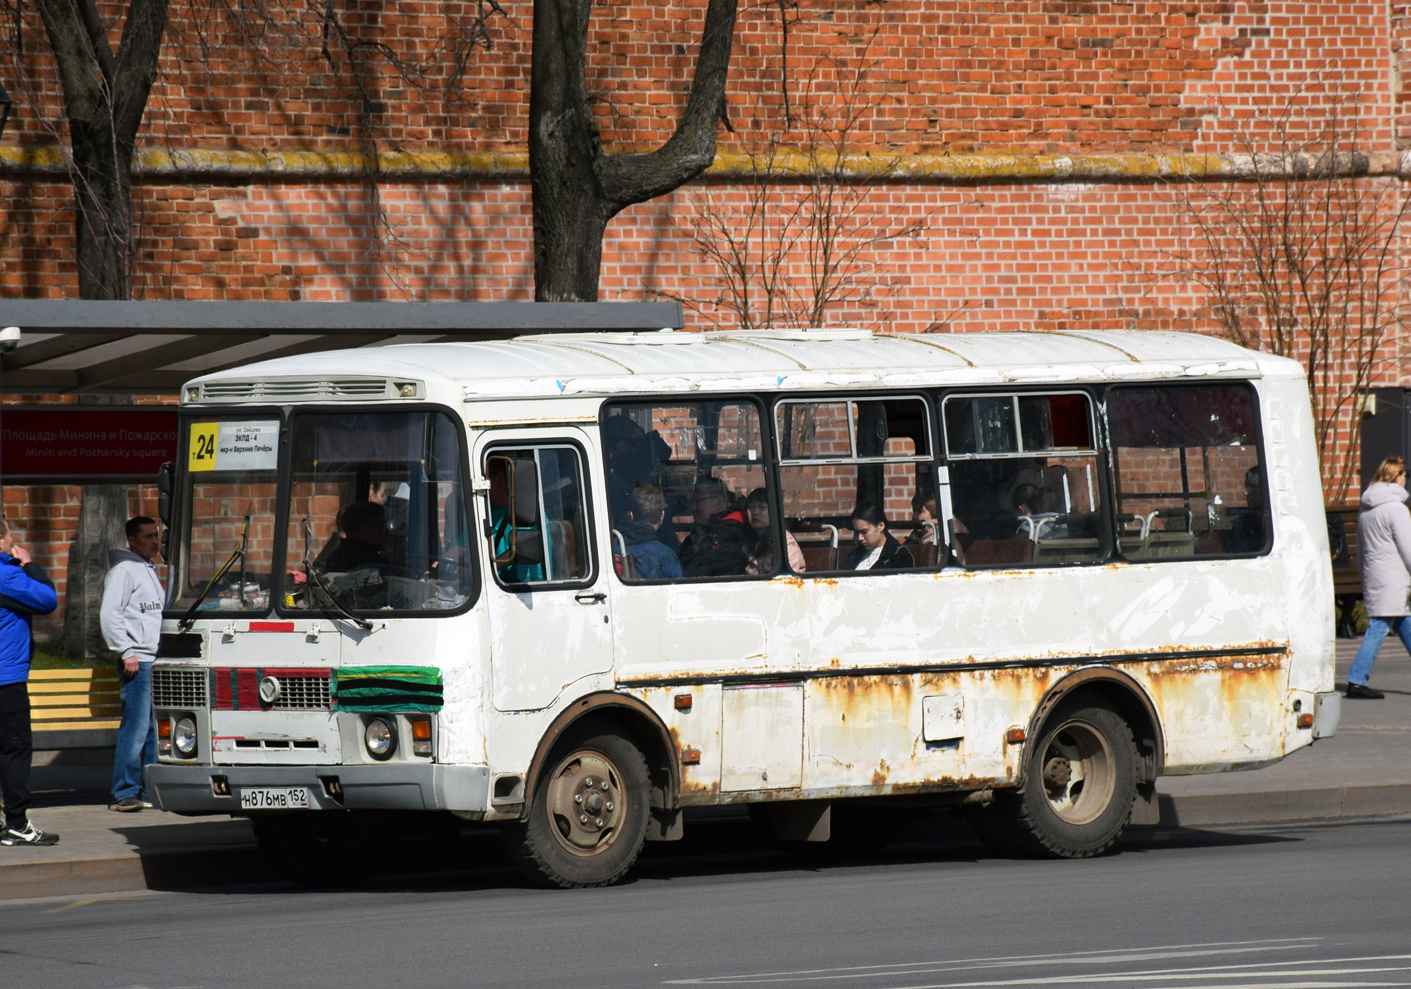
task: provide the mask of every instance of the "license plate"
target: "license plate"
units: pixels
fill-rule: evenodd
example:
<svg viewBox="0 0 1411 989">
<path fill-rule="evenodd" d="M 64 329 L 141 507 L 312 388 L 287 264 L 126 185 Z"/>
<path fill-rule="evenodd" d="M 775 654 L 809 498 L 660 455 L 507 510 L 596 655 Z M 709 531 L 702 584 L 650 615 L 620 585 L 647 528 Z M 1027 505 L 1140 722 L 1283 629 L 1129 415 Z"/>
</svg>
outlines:
<svg viewBox="0 0 1411 989">
<path fill-rule="evenodd" d="M 240 809 L 267 810 L 306 809 L 310 806 L 307 787 L 284 787 L 282 788 L 241 788 L 240 793 Z"/>
</svg>

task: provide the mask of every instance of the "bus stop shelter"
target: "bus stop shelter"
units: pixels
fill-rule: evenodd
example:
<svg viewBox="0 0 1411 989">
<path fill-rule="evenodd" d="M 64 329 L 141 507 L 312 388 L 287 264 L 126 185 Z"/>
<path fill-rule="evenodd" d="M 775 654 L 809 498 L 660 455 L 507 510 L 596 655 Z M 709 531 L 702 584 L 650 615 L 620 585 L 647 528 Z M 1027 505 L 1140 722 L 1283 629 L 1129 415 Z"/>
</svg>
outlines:
<svg viewBox="0 0 1411 989">
<path fill-rule="evenodd" d="M 341 348 L 370 347 L 398 343 L 501 340 L 528 333 L 677 329 L 685 326 L 680 302 L 620 303 L 457 302 L 440 303 L 358 302 L 127 302 L 0 299 L 0 327 L 19 327 L 23 336 L 18 348 L 0 357 L 0 391 L 39 395 L 102 394 L 175 394 L 186 380 L 205 373 L 263 360 Z"/>
</svg>

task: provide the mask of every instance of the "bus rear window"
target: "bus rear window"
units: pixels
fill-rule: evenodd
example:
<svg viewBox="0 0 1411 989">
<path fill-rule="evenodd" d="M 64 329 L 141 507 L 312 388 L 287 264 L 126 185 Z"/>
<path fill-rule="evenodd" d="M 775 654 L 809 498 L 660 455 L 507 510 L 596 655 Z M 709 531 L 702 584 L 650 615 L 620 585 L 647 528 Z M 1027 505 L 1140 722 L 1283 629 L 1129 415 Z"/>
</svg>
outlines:
<svg viewBox="0 0 1411 989">
<path fill-rule="evenodd" d="M 1246 384 L 1184 385 L 1113 388 L 1107 397 L 1121 553 L 1129 559 L 1265 553 L 1270 545 L 1269 513 L 1262 467 L 1254 390 Z"/>
</svg>

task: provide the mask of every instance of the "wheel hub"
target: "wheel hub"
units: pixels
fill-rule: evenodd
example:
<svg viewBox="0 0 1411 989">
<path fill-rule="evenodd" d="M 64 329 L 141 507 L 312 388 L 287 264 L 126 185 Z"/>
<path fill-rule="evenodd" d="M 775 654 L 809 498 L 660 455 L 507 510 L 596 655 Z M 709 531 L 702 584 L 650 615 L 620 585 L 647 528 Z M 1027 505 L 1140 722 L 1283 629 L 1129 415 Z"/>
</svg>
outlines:
<svg viewBox="0 0 1411 989">
<path fill-rule="evenodd" d="M 1045 788 L 1050 795 L 1055 797 L 1060 796 L 1066 791 L 1072 778 L 1072 765 L 1070 759 L 1064 756 L 1056 756 L 1049 759 L 1044 768 L 1043 775 L 1043 780 Z"/>
<path fill-rule="evenodd" d="M 557 769 L 549 785 L 547 808 L 555 830 L 566 848 L 579 854 L 591 854 L 611 843 L 621 816 L 622 796 L 618 773 L 610 761 L 597 753 L 578 752 L 565 759 Z"/>
</svg>

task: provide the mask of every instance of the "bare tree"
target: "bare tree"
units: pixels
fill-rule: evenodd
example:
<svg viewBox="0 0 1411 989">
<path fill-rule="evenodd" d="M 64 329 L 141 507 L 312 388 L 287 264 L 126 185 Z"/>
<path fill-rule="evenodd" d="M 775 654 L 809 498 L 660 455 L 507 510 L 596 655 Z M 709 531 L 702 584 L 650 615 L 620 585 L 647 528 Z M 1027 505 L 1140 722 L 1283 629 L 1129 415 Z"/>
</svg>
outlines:
<svg viewBox="0 0 1411 989">
<path fill-rule="evenodd" d="M 859 53 L 849 57 L 829 56 L 814 61 L 795 100 L 785 99 L 783 124 L 750 129 L 765 136 L 742 153 L 738 181 L 723 189 L 708 179 L 697 186 L 689 213 L 680 221 L 701 255 L 715 265 L 720 289 L 712 308 L 729 314 L 735 326 L 748 329 L 778 325 L 823 326 L 831 311 L 856 300 L 874 284 L 875 252 L 890 241 L 919 235 L 927 225 L 925 218 L 896 220 L 876 196 L 880 184 L 905 168 L 907 155 L 855 153 L 852 149 L 863 126 L 885 103 L 868 81 L 880 62 L 869 55 L 876 31 Z M 784 143 L 791 134 L 798 137 L 796 146 Z M 709 318 L 704 308 L 683 300 Z"/>
<path fill-rule="evenodd" d="M 529 147 L 535 253 L 535 294 L 538 301 L 597 301 L 603 236 L 612 217 L 627 207 L 663 195 L 699 175 L 715 158 L 717 124 L 726 119 L 725 89 L 737 10 L 737 0 L 709 0 L 689 100 L 673 134 L 662 147 L 649 153 L 605 154 L 585 75 L 585 62 L 592 0 L 535 0 L 532 48 Z"/>
<path fill-rule="evenodd" d="M 1178 211 L 1194 233 L 1189 246 L 1166 253 L 1167 271 L 1199 286 L 1206 294 L 1210 315 L 1229 338 L 1241 345 L 1300 360 L 1306 367 L 1325 491 L 1329 504 L 1345 501 L 1353 477 L 1359 397 L 1369 385 L 1388 334 L 1404 323 L 1408 312 L 1399 295 L 1401 267 L 1398 232 L 1410 202 L 1395 181 L 1368 177 L 1368 157 L 1356 147 L 1360 133 L 1357 95 L 1343 96 L 1320 85 L 1299 89 L 1273 118 L 1243 124 L 1238 141 L 1243 153 L 1225 163 L 1240 180 L 1200 183 L 1181 181 L 1169 184 Z"/>
<path fill-rule="evenodd" d="M 96 0 L 36 0 L 59 72 L 69 130 L 74 191 L 79 294 L 82 299 L 121 300 L 131 298 L 135 250 L 131 166 L 137 134 L 156 75 L 163 34 L 167 25 L 167 0 L 130 0 L 116 52 L 108 41 L 109 27 Z M 16 39 L 23 34 L 17 23 Z"/>
</svg>

